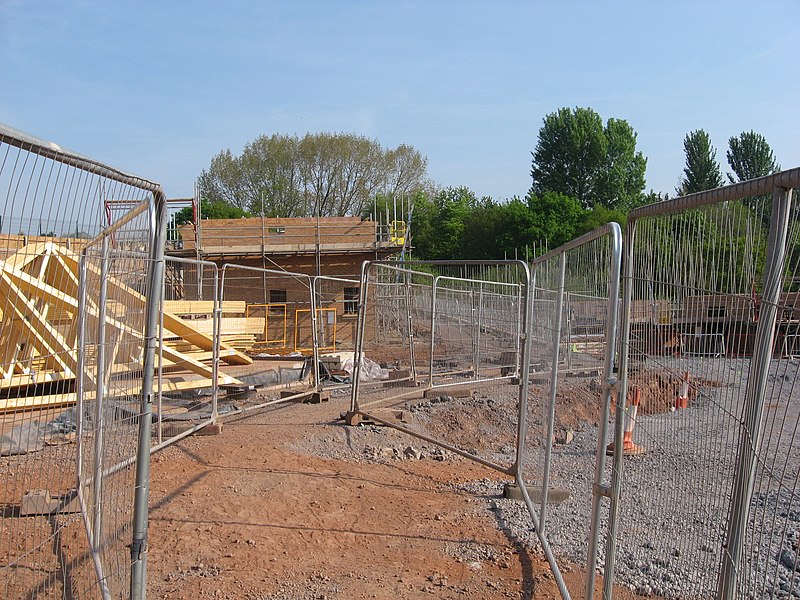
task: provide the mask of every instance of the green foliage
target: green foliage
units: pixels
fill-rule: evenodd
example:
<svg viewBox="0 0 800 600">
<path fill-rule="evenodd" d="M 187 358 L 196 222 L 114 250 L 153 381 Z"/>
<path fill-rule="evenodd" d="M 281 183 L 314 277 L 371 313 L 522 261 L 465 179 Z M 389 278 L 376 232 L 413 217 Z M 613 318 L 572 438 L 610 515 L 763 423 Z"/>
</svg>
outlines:
<svg viewBox="0 0 800 600">
<path fill-rule="evenodd" d="M 719 165 L 716 160 L 716 151 L 713 147 L 709 136 L 704 130 L 700 129 L 687 134 L 684 140 L 684 147 L 686 158 L 686 165 L 683 172 L 684 174 L 676 193 L 680 196 L 712 189 L 721 186 L 723 181 Z"/>
<path fill-rule="evenodd" d="M 646 158 L 636 150 L 636 133 L 625 120 L 609 119 L 604 127 L 601 116 L 588 107 L 575 109 L 563 108 L 546 116 L 539 132 L 537 145 L 533 153 L 531 174 L 533 182 L 528 195 L 540 197 L 549 192 L 554 192 L 578 199 L 584 208 L 591 208 L 598 205 L 610 208 L 625 208 L 640 202 L 645 183 Z"/>
<path fill-rule="evenodd" d="M 234 219 L 252 216 L 250 213 L 238 207 L 229 204 L 223 201 L 216 201 L 212 202 L 201 199 L 201 206 L 200 215 L 201 219 Z M 192 207 L 186 207 L 177 212 L 175 218 L 175 224 L 180 225 L 193 222 L 193 212 Z"/>
<path fill-rule="evenodd" d="M 620 209 L 610 209 L 600 206 L 596 206 L 582 215 L 582 219 L 576 227 L 576 237 L 589 232 L 611 222 L 617 222 L 620 226 L 624 227 L 627 220 L 627 211 Z"/>
<path fill-rule="evenodd" d="M 554 192 L 547 192 L 541 196 L 537 196 L 529 194 L 527 200 L 529 209 L 533 217 L 534 234 L 540 245 L 550 249 L 555 248 L 576 237 L 579 225 L 583 218 L 586 211 L 582 207 L 578 200 L 567 195 Z"/>
<path fill-rule="evenodd" d="M 427 258 L 434 260 L 449 259 L 455 257 L 462 257 L 463 235 L 467 218 L 478 205 L 477 199 L 472 191 L 465 187 L 454 188 L 450 187 L 439 192 L 435 197 L 433 202 L 435 210 L 431 222 L 433 237 L 427 249 Z"/>
<path fill-rule="evenodd" d="M 729 138 L 729 148 L 726 154 L 727 160 L 734 174 L 727 173 L 729 182 L 734 183 L 748 180 L 772 174 L 780 170 L 780 166 L 777 162 L 769 145 L 763 136 L 751 130 L 750 132 L 743 132 L 738 136 Z"/>
<path fill-rule="evenodd" d="M 392 149 L 384 149 L 377 141 L 351 134 L 307 134 L 302 138 L 285 135 L 260 136 L 246 146 L 240 156 L 233 155 L 230 150 L 223 151 L 213 158 L 209 169 L 202 172 L 199 180 L 202 197 L 213 202 L 224 202 L 255 214 L 263 214 L 269 217 L 336 216 L 361 214 L 379 191 L 391 196 L 406 195 L 429 186 L 426 177 L 427 160 L 412 147 L 404 144 Z"/>
</svg>

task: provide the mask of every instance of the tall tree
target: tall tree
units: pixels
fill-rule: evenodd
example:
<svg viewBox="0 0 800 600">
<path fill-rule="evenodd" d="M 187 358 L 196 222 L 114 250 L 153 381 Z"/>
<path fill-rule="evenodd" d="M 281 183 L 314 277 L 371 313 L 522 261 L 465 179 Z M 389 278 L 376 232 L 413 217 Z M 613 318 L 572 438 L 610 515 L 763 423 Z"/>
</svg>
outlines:
<svg viewBox="0 0 800 600">
<path fill-rule="evenodd" d="M 680 196 L 711 189 L 721 186 L 723 181 L 719 165 L 716 160 L 716 151 L 713 147 L 709 136 L 704 130 L 700 129 L 687 134 L 684 140 L 684 145 L 686 164 L 680 184 L 675 192 Z"/>
<path fill-rule="evenodd" d="M 777 162 L 769 145 L 763 136 L 751 130 L 729 139 L 729 148 L 726 154 L 727 160 L 734 174 L 727 173 L 728 180 L 732 183 L 748 180 L 772 174 L 780 170 L 780 166 Z"/>
<path fill-rule="evenodd" d="M 585 209 L 598 205 L 613 208 L 632 206 L 639 203 L 645 186 L 646 158 L 636 150 L 636 133 L 625 120 L 609 119 L 605 126 L 600 115 L 591 109 L 578 107 L 574 109 L 563 108 L 546 116 L 540 129 L 536 147 L 533 153 L 531 174 L 533 181 L 529 194 L 538 197 L 550 192 L 577 198 Z"/>
<path fill-rule="evenodd" d="M 527 198 L 528 206 L 532 215 L 532 230 L 534 237 L 540 247 L 555 248 L 576 237 L 581 223 L 587 212 L 575 198 L 567 195 L 554 192 L 548 192 L 540 196 L 529 194 Z"/>
<path fill-rule="evenodd" d="M 202 172 L 200 179 L 201 194 L 208 202 L 223 201 L 255 214 L 278 217 L 355 215 L 361 213 L 379 191 L 397 196 L 408 194 L 428 185 L 426 177 L 427 160 L 411 146 L 401 145 L 393 149 L 385 149 L 376 141 L 358 135 L 321 133 L 306 135 L 302 138 L 284 135 L 260 136 L 246 146 L 239 157 L 226 150 L 214 157 L 208 170 Z"/>
</svg>

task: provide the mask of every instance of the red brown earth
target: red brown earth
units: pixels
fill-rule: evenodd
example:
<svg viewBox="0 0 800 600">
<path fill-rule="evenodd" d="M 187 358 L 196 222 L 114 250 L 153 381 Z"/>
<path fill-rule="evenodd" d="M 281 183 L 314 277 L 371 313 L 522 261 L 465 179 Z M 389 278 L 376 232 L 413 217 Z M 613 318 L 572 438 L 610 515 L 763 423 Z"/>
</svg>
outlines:
<svg viewBox="0 0 800 600">
<path fill-rule="evenodd" d="M 148 598 L 191 599 L 213 598 L 257 600 L 461 598 L 559 598 L 558 591 L 547 563 L 537 549 L 526 548 L 496 521 L 484 498 L 460 490 L 458 484 L 485 479 L 502 480 L 498 473 L 462 458 L 380 461 L 339 458 L 353 440 L 353 431 L 336 420 L 346 401 L 340 399 L 319 405 L 292 404 L 225 422 L 222 435 L 190 437 L 153 456 L 149 534 Z M 584 574 L 573 567 L 565 575 L 569 587 L 579 591 Z M 386 430 L 399 447 L 413 443 L 411 438 L 393 430 Z M 626 589 L 614 597 L 631 598 Z M 325 453 L 339 443 L 339 452 Z"/>
</svg>

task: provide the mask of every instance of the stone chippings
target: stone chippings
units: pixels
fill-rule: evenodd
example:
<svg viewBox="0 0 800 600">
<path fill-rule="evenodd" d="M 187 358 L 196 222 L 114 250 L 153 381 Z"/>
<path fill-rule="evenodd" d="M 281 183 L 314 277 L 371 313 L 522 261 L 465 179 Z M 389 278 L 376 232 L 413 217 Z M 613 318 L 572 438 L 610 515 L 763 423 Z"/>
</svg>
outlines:
<svg viewBox="0 0 800 600">
<path fill-rule="evenodd" d="M 622 513 L 614 581 L 640 595 L 668 598 L 713 598 L 725 539 L 726 519 L 738 437 L 733 420 L 739 417 L 720 409 L 721 400 L 740 394 L 747 376 L 748 360 L 715 360 L 708 376 L 719 384 L 708 388 L 687 410 L 639 416 L 635 440 L 649 448 L 645 456 L 624 458 Z M 799 467 L 791 433 L 782 436 L 777 452 L 782 462 L 782 454 L 789 453 L 788 471 L 776 474 L 788 482 L 783 489 L 766 491 L 758 486 L 752 502 L 745 553 L 746 563 L 738 585 L 740 598 L 800 598 L 800 566 L 798 562 L 800 531 L 800 493 L 792 487 Z M 546 535 L 564 570 L 587 564 L 587 546 L 598 427 L 585 423 L 576 427 L 571 442 L 553 446 L 552 486 L 570 491 L 569 500 L 547 508 Z M 305 443 L 307 452 L 358 461 L 462 460 L 453 454 L 385 427 L 368 426 L 355 429 L 332 428 L 329 434 Z M 541 548 L 526 507 L 519 501 L 502 499 L 502 482 L 486 479 L 458 487 L 485 499 L 483 510 L 489 510 L 499 527 L 511 533 L 522 544 L 537 553 Z M 408 407 L 418 425 L 433 427 L 442 408 L 463 408 L 462 414 L 481 419 L 488 408 L 511 419 L 516 401 L 515 385 L 494 389 L 492 397 L 454 398 L 446 395 Z M 781 403 L 797 404 L 791 383 L 798 380 L 798 361 L 777 361 L 768 376 L 769 395 L 782 394 Z M 541 478 L 542 449 L 529 442 L 526 480 Z M 679 489 L 690 499 L 685 510 L 666 511 L 657 501 L 670 495 L 671 490 Z M 675 374 L 693 368 L 692 359 L 667 359 L 661 366 Z M 509 441 L 494 458 L 505 461 L 513 460 L 513 442 Z M 607 531 L 607 501 L 603 502 L 600 531 Z M 601 575 L 606 546 L 601 538 L 598 563 Z M 485 432 L 486 436 L 505 439 L 509 431 Z M 694 434 L 698 427 L 715 437 L 711 440 Z M 610 457 L 606 465 L 606 482 L 610 481 Z M 787 421 L 792 427 L 796 419 L 792 414 Z M 530 432 L 541 423 L 533 419 Z M 714 476 L 713 487 L 708 480 L 710 472 Z"/>
<path fill-rule="evenodd" d="M 708 441 L 699 437 L 681 436 L 681 461 L 658 460 L 658 490 L 668 490 L 672 487 L 690 491 L 695 497 L 690 511 L 666 511 L 654 504 L 651 486 L 640 482 L 636 473 L 648 464 L 643 457 L 626 457 L 624 466 L 629 476 L 623 480 L 623 516 L 615 570 L 615 581 L 640 595 L 668 598 L 702 598 L 714 596 L 725 537 L 728 498 L 709 498 L 720 489 L 729 489 L 733 470 L 725 469 L 713 490 L 706 480 L 716 458 L 709 456 Z M 744 598 L 800 598 L 800 509 L 797 492 L 790 481 L 788 488 L 758 492 L 753 496 L 745 552 L 746 565 L 739 581 L 739 595 Z M 548 507 L 546 529 L 548 539 L 565 570 L 573 563 L 585 567 L 593 473 L 597 439 L 597 427 L 587 426 L 578 431 L 570 444 L 553 450 L 553 472 L 568 474 L 554 479 L 554 486 L 570 490 L 570 498 L 564 503 Z M 502 483 L 490 479 L 462 485 L 465 491 L 484 497 L 499 526 L 511 532 L 522 544 L 535 551 L 539 549 L 539 541 L 524 503 L 502 498 Z M 743 361 L 728 361 L 727 368 L 715 374 L 731 379 L 717 390 L 710 390 L 711 401 L 697 404 L 691 418 L 699 420 L 708 431 L 722 431 L 729 425 L 724 414 L 713 402 L 713 395 L 741 381 L 748 364 Z M 674 447 L 676 431 L 685 415 L 671 413 L 641 417 L 640 426 L 648 419 L 664 421 L 672 427 L 649 427 L 651 437 L 647 442 L 653 449 Z M 795 377 L 797 363 L 773 367 L 770 381 Z M 598 563 L 601 575 L 606 550 L 601 537 Z M 734 438 L 729 448 L 719 441 L 721 452 L 735 456 Z M 607 530 L 607 510 L 601 516 L 601 532 Z M 528 464 L 535 464 L 535 456 L 527 458 Z M 789 385 L 782 393 L 792 393 Z"/>
</svg>

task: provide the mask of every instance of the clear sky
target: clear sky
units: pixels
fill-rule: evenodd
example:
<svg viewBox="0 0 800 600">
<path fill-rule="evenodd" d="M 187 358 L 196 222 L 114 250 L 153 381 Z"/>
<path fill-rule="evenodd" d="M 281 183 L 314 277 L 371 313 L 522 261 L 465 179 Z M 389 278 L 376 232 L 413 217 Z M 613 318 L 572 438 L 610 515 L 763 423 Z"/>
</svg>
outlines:
<svg viewBox="0 0 800 600">
<path fill-rule="evenodd" d="M 532 1 L 523 2 L 387 1 L 101 1 L 0 0 L 0 122 L 162 184 L 169 197 L 190 196 L 198 175 L 223 148 L 236 153 L 262 133 L 350 132 L 378 140 L 385 148 L 408 143 L 428 157 L 430 178 L 441 186 L 465 186 L 499 200 L 526 193 L 530 185 L 531 155 L 543 117 L 561 107 L 591 107 L 603 117 L 625 118 L 638 133 L 638 147 L 648 159 L 647 188 L 673 193 L 684 165 L 683 137 L 699 127 L 710 134 L 724 173 L 729 171 L 724 155 L 729 138 L 751 128 L 766 137 L 783 169 L 800 166 L 800 8 L 799 0 L 626 2 Z"/>
</svg>

